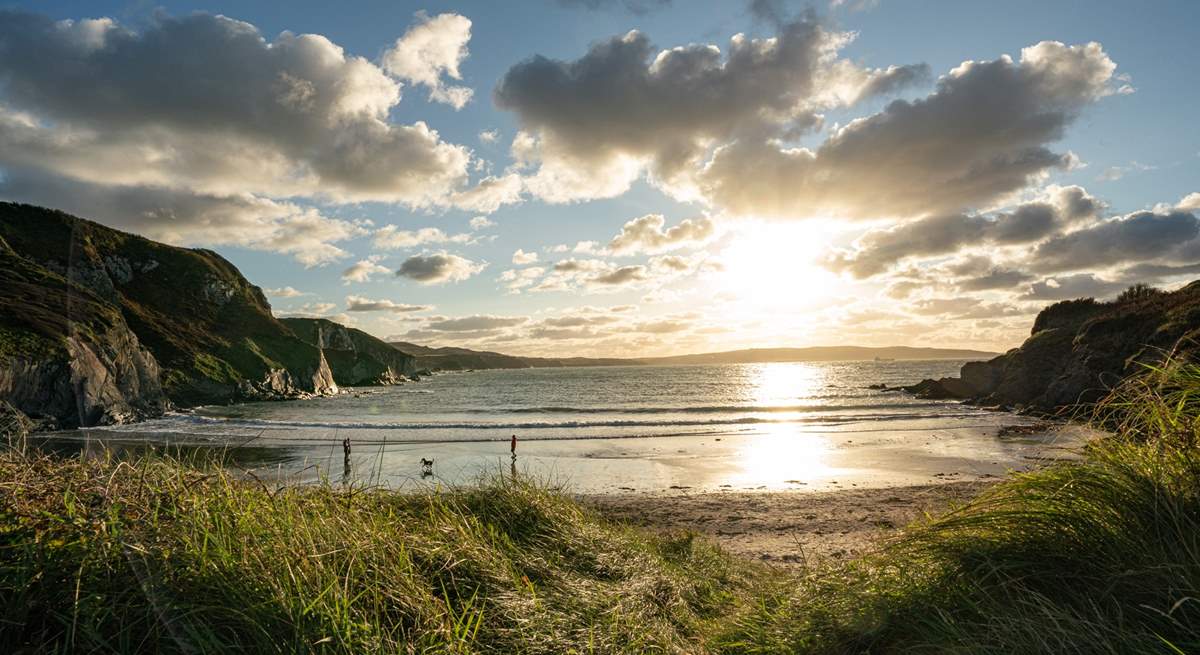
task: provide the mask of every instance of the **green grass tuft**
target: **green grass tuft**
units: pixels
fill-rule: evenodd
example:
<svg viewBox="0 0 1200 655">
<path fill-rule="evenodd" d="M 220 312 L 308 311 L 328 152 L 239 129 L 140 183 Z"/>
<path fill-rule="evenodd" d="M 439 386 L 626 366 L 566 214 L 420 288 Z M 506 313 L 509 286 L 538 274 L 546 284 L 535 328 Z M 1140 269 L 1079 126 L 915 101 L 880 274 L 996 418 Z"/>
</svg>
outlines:
<svg viewBox="0 0 1200 655">
<path fill-rule="evenodd" d="M 554 491 L 520 480 L 498 478 L 471 489 L 409 494 L 318 486 L 273 488 L 234 479 L 217 469 L 202 470 L 154 458 L 131 463 L 25 458 L 9 452 L 0 459 L 0 553 L 0 640 L 10 647 L 4 650 L 256 652 L 630 652 L 688 652 L 706 633 L 706 625 L 731 609 L 734 598 L 727 590 L 743 578 L 729 557 L 693 537 L 657 538 L 608 523 Z"/>
</svg>

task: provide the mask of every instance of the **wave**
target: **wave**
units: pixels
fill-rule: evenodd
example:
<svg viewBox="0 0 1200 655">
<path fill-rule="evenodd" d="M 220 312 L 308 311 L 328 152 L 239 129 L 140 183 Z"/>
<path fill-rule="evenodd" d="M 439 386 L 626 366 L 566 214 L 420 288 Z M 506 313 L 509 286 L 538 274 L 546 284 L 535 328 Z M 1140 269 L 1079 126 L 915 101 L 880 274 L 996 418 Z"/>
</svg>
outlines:
<svg viewBox="0 0 1200 655">
<path fill-rule="evenodd" d="M 940 403 L 929 401 L 918 402 L 881 404 L 841 404 L 775 405 L 725 405 L 666 407 L 594 407 L 548 406 L 504 408 L 480 408 L 464 410 L 464 413 L 495 414 L 661 414 L 724 413 L 807 413 L 864 410 L 899 409 L 912 409 L 936 407 L 940 405 L 955 405 L 962 404 L 956 402 Z"/>
<path fill-rule="evenodd" d="M 170 432 L 194 426 L 208 426 L 228 428 L 278 430 L 324 429 L 331 430 L 389 430 L 393 431 L 472 430 L 566 430 L 586 428 L 645 428 L 726 426 L 797 423 L 812 424 L 841 424 L 857 422 L 971 417 L 979 414 L 969 411 L 952 412 L 931 412 L 918 415 L 908 414 L 858 414 L 838 416 L 817 416 L 798 418 L 779 418 L 744 416 L 731 418 L 642 420 L 636 419 L 543 421 L 474 422 L 434 421 L 408 422 L 357 422 L 278 420 L 246 418 L 222 418 L 180 414 L 167 419 L 123 426 L 99 428 L 106 431 L 123 432 Z"/>
</svg>

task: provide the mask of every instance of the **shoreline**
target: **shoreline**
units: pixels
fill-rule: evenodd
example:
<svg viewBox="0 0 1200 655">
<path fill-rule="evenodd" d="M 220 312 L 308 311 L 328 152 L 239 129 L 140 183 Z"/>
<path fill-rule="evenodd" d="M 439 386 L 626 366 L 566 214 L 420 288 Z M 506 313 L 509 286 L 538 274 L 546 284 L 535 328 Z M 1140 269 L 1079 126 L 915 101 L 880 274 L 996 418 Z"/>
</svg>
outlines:
<svg viewBox="0 0 1200 655">
<path fill-rule="evenodd" d="M 888 487 L 820 491 L 728 492 L 685 494 L 583 494 L 571 496 L 581 504 L 597 511 L 605 518 L 661 534 L 690 530 L 711 539 L 725 550 L 745 558 L 787 567 L 806 567 L 825 561 L 857 558 L 876 549 L 926 513 L 938 513 L 969 500 L 1009 476 L 993 476 L 986 479 Z"/>
</svg>

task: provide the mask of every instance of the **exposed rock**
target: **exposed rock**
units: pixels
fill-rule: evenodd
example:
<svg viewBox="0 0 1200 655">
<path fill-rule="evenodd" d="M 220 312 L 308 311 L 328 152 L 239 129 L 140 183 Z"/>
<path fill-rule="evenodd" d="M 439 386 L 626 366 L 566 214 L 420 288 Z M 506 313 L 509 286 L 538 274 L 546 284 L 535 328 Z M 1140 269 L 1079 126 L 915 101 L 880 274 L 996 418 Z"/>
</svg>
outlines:
<svg viewBox="0 0 1200 655">
<path fill-rule="evenodd" d="M 1146 294 L 1106 303 L 1085 299 L 1060 302 L 1043 310 L 1036 319 L 1030 336 L 1020 347 L 986 362 L 972 362 L 961 367 L 961 377 L 922 382 L 905 389 L 924 397 L 963 397 L 983 405 L 1012 406 L 1043 412 L 1095 402 L 1125 377 L 1137 371 L 1141 364 L 1159 362 L 1168 352 L 1187 353 L 1200 348 L 1200 280 L 1173 292 Z"/>
<path fill-rule="evenodd" d="M 362 386 L 396 384 L 403 382 L 415 372 L 415 358 L 364 332 L 324 319 L 286 318 L 281 321 L 304 341 L 320 347 L 337 384 L 344 386 Z"/>
<path fill-rule="evenodd" d="M 227 402 L 252 395 L 283 398 L 337 392 L 337 384 L 321 349 L 300 339 L 273 316 L 262 290 L 246 281 L 232 264 L 209 250 L 177 248 L 114 230 L 52 210 L 11 203 L 0 203 L 0 241 L 5 259 L 0 282 L 0 400 L 7 399 L 28 415 L 54 418 L 65 426 L 123 422 L 160 413 L 169 401 L 181 406 Z"/>
</svg>

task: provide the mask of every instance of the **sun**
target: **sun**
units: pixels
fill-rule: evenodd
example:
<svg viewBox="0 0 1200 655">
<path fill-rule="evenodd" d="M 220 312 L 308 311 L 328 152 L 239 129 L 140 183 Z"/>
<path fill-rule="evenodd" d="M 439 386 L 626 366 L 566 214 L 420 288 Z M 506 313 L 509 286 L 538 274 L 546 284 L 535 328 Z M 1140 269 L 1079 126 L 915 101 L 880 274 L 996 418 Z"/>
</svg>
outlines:
<svg viewBox="0 0 1200 655">
<path fill-rule="evenodd" d="M 825 226 L 815 222 L 792 224 L 755 222 L 743 224 L 730 238 L 727 246 L 717 255 L 724 269 L 716 275 L 716 286 L 723 295 L 741 308 L 758 310 L 770 313 L 774 310 L 800 310 L 823 306 L 839 296 L 843 283 L 837 275 L 822 266 L 821 259 L 829 250 L 832 235 Z"/>
</svg>

